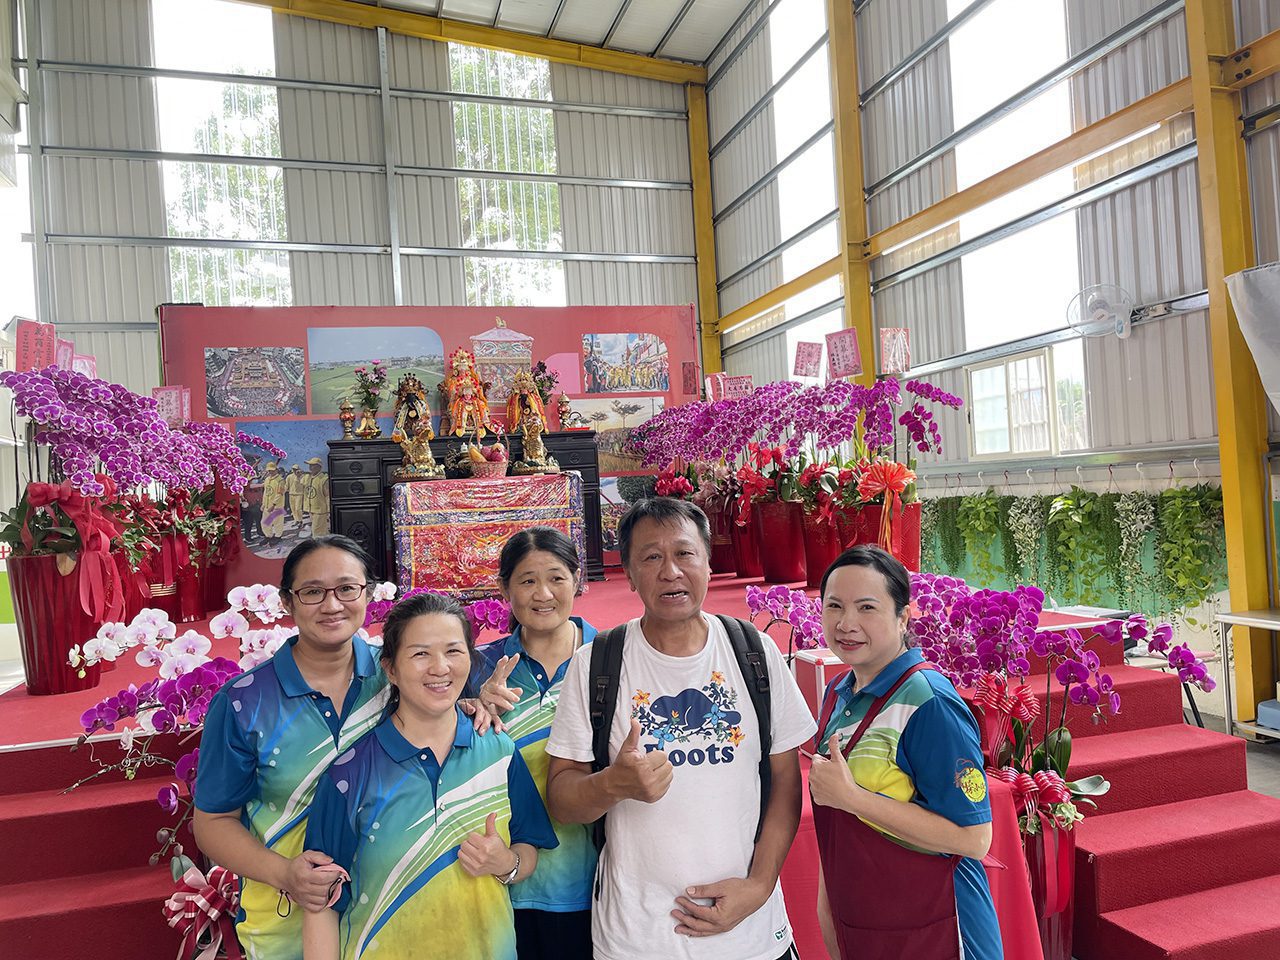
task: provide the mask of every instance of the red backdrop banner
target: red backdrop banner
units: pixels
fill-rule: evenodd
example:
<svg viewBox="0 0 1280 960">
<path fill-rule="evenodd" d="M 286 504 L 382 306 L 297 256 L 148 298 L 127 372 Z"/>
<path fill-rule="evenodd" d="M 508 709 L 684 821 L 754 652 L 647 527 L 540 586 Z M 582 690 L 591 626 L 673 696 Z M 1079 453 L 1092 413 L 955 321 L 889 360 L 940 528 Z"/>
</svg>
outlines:
<svg viewBox="0 0 1280 960">
<path fill-rule="evenodd" d="M 437 386 L 445 376 L 448 357 L 460 348 L 472 351 L 482 378 L 494 384 L 489 394 L 491 416 L 502 418 L 507 384 L 514 369 L 544 360 L 574 408 L 599 434 L 601 475 L 606 478 L 646 470 L 624 445 L 628 431 L 669 404 L 686 403 L 684 370 L 699 363 L 693 306 L 583 307 L 208 307 L 177 305 L 160 307 L 160 324 L 165 383 L 191 387 L 190 418 L 222 421 L 284 450 L 284 483 L 251 491 L 242 525 L 246 547 L 229 573 L 229 583 L 276 582 L 281 560 L 293 544 L 311 533 L 311 507 L 328 508 L 308 495 L 308 460 L 318 457 L 326 471 L 327 440 L 340 437 L 337 403 L 352 388 L 355 368 L 379 359 L 389 367 L 389 380 L 379 414 L 387 435 L 395 385 L 404 373 L 414 373 L 428 389 L 434 416 L 440 414 Z M 262 476 L 274 454 L 246 446 Z M 604 500 L 617 496 L 617 483 L 601 481 Z"/>
</svg>

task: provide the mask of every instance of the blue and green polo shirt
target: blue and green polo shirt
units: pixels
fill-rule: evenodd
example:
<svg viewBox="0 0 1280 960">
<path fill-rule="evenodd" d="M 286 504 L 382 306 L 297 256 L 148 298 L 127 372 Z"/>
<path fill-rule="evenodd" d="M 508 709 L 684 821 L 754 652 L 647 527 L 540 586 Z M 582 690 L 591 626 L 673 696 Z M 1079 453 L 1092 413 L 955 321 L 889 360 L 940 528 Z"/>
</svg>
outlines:
<svg viewBox="0 0 1280 960">
<path fill-rule="evenodd" d="M 500 657 L 520 654 L 520 659 L 508 680 L 508 686 L 522 688 L 521 699 L 515 707 L 502 715 L 503 724 L 521 752 L 545 804 L 549 759 L 545 749 L 569 662 L 562 664 L 553 675 L 529 656 L 521 641 L 521 631 L 519 625 L 511 635 L 477 649 L 477 666 L 471 677 L 472 688 L 477 694 L 483 682 L 488 681 Z M 534 874 L 510 889 L 514 908 L 562 912 L 590 910 L 592 901 L 592 886 L 596 868 L 597 856 L 589 825 L 563 824 L 553 819 L 552 823 L 560 845 L 554 850 L 541 854 Z M 593 626 L 577 617 L 571 617 L 580 629 L 584 646 L 598 634 Z"/>
<path fill-rule="evenodd" d="M 514 917 L 507 889 L 493 877 L 472 877 L 458 861 L 459 846 L 472 833 L 484 833 L 488 815 L 497 814 L 496 829 L 504 841 L 552 849 L 557 840 L 539 794 L 517 748 L 505 733 L 475 734 L 471 720 L 456 709 L 456 730 L 452 748 L 441 764 L 430 749 L 419 749 L 404 738 L 388 714 L 374 731 L 334 761 L 318 788 L 307 830 L 306 847 L 327 853 L 352 876 L 333 908 L 341 914 L 339 939 L 341 959 L 414 957 L 420 960 L 516 960 Z"/>
<path fill-rule="evenodd" d="M 992 821 L 978 727 L 969 709 L 947 678 L 932 669 L 913 674 L 892 696 L 850 754 L 848 762 L 853 779 L 863 788 L 903 802 L 912 802 L 963 827 Z M 1001 960 L 1003 953 L 998 924 L 983 864 L 971 858 L 961 858 L 954 877 L 958 916 L 966 960 Z M 887 692 L 909 667 L 924 661 L 919 649 L 907 649 L 862 690 L 853 693 L 854 673 L 847 673 L 828 684 L 827 696 L 835 696 L 832 714 L 818 744 L 819 753 L 827 755 L 827 740 L 838 731 L 845 743 L 864 718 L 873 701 Z M 870 824 L 895 841 L 910 847 L 875 824 Z"/>
<path fill-rule="evenodd" d="M 270 660 L 227 683 L 212 699 L 204 724 L 194 797 L 196 808 L 209 813 L 241 812 L 241 819 L 250 833 L 268 848 L 289 859 L 302 853 L 307 818 L 319 778 L 339 754 L 376 726 L 384 711 L 390 691 L 375 654 L 361 637 L 353 636 L 354 676 L 340 708 L 305 682 L 294 658 L 295 637 L 284 643 Z M 280 892 L 270 885 L 242 877 L 237 933 L 249 956 L 255 960 L 301 960 L 301 908 L 288 909 L 288 917 L 280 917 Z"/>
</svg>

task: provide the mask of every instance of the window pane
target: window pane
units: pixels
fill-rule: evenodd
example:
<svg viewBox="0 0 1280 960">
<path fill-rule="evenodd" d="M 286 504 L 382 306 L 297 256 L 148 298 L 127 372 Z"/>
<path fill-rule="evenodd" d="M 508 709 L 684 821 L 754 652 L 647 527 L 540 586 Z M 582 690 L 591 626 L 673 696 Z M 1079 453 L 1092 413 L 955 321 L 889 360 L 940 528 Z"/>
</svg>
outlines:
<svg viewBox="0 0 1280 960">
<path fill-rule="evenodd" d="M 1009 452 L 1008 403 L 1005 368 L 999 365 L 970 372 L 971 413 L 974 438 L 974 451 L 977 456 Z"/>
<path fill-rule="evenodd" d="M 1077 339 L 1055 345 L 1053 349 L 1053 360 L 1055 380 L 1059 452 L 1087 450 L 1090 445 L 1086 404 L 1084 348 L 1083 340 Z"/>
<path fill-rule="evenodd" d="M 464 246 L 489 249 L 562 250 L 559 184 L 510 180 L 495 180 L 459 177 L 457 183 Z"/>
<path fill-rule="evenodd" d="M 1008 363 L 1009 400 L 1012 412 L 1011 422 L 1013 427 L 1012 448 L 1013 453 L 1046 452 L 1051 450 L 1047 380 L 1044 355 L 1039 354 Z"/>
<path fill-rule="evenodd" d="M 243 73 L 269 76 L 275 74 L 275 61 L 272 14 L 269 9 L 221 0 L 151 0 L 156 66 L 170 68 L 226 73 Z"/>
<path fill-rule="evenodd" d="M 468 305 L 487 306 L 565 306 L 567 302 L 563 261 L 558 261 L 489 257 L 468 257 L 463 259 Z"/>
<path fill-rule="evenodd" d="M 164 161 L 162 165 L 167 203 L 168 235 L 218 239 L 287 240 L 283 169 L 279 167 Z"/>
<path fill-rule="evenodd" d="M 827 51 L 825 47 L 813 55 L 776 93 L 772 102 L 776 156 L 780 158 L 788 155 L 824 124 L 831 120 L 830 81 Z"/>
<path fill-rule="evenodd" d="M 276 88 L 261 85 L 166 78 L 157 78 L 156 83 L 161 145 L 167 151 L 266 157 L 281 157 L 278 99 Z"/>
<path fill-rule="evenodd" d="M 843 310 L 841 306 L 831 311 L 800 324 L 785 331 L 786 339 L 786 352 L 789 374 L 794 368 L 796 347 L 799 342 L 824 343 L 824 357 L 819 380 L 825 379 L 825 336 L 843 329 Z M 803 383 L 812 382 L 806 378 L 790 377 Z"/>
<path fill-rule="evenodd" d="M 273 251 L 171 247 L 169 253 L 172 296 L 176 302 L 201 303 L 207 306 L 288 306 L 292 303 L 289 253 Z"/>
</svg>

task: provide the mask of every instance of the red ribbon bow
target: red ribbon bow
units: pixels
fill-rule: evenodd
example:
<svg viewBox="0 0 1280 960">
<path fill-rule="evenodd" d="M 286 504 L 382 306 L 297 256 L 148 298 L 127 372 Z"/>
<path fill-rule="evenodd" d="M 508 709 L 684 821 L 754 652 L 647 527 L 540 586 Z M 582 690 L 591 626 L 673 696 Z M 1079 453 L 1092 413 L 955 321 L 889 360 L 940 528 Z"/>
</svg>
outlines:
<svg viewBox="0 0 1280 960">
<path fill-rule="evenodd" d="M 234 929 L 232 920 L 238 909 L 238 889 L 235 875 L 221 867 L 212 867 L 207 878 L 194 866 L 188 869 L 163 907 L 166 922 L 184 936 L 178 954 L 178 960 L 215 960 L 221 947 L 225 947 L 229 960 L 243 960 Z"/>
<path fill-rule="evenodd" d="M 101 502 L 110 502 L 115 494 L 115 483 L 109 478 L 100 474 L 97 479 L 105 488 L 101 500 L 84 496 L 67 481 L 58 484 L 33 482 L 28 485 L 27 496 L 32 514 L 44 509 L 56 522 L 55 504 L 71 521 L 80 537 L 81 548 L 76 567 L 78 571 L 80 603 L 85 613 L 100 621 L 120 620 L 123 613 L 123 596 L 118 571 L 110 553 L 110 541 L 121 533 L 121 528 L 111 516 L 100 509 Z M 34 542 L 28 526 L 25 522 L 21 534 L 24 545 L 30 549 Z"/>
<path fill-rule="evenodd" d="M 863 474 L 858 484 L 858 494 L 866 502 L 880 494 L 884 495 L 879 536 L 879 545 L 889 552 L 892 548 L 892 518 L 895 507 L 901 512 L 901 497 L 915 477 L 914 473 L 902 463 L 881 459 L 872 463 Z"/>
</svg>

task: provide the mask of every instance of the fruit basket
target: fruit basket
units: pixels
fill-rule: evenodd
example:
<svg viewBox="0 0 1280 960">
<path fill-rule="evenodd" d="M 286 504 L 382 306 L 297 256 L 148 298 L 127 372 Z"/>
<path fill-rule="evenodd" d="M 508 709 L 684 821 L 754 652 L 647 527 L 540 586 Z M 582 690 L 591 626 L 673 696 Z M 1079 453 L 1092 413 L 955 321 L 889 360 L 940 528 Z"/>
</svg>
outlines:
<svg viewBox="0 0 1280 960">
<path fill-rule="evenodd" d="M 470 463 L 472 478 L 502 478 L 506 476 L 509 464 L 506 460 L 495 461 L 475 462 Z"/>
</svg>

